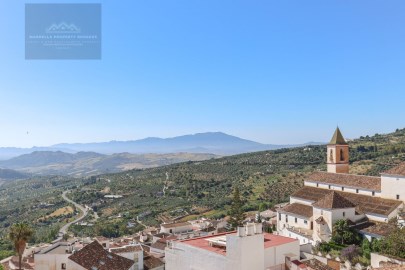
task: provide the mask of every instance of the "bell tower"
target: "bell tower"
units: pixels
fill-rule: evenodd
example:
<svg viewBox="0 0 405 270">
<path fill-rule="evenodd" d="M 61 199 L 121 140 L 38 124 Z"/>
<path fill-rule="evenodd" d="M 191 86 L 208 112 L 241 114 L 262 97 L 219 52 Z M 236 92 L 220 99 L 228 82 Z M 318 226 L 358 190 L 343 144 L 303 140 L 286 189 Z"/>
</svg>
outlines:
<svg viewBox="0 0 405 270">
<path fill-rule="evenodd" d="M 339 128 L 337 127 L 335 132 L 331 140 L 327 146 L 327 169 L 328 173 L 349 173 L 349 147 L 342 134 Z"/>
</svg>

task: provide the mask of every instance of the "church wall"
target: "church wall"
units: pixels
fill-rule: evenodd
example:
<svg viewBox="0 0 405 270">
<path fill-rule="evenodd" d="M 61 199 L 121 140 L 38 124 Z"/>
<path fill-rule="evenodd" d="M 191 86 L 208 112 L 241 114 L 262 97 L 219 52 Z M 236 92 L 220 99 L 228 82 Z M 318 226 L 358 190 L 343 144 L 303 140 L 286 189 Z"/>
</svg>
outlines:
<svg viewBox="0 0 405 270">
<path fill-rule="evenodd" d="M 278 224 L 280 224 L 279 229 L 281 229 L 285 226 L 284 225 L 287 227 L 292 227 L 299 228 L 310 229 L 311 223 L 311 218 L 306 218 L 288 213 L 289 214 L 283 213 L 278 213 L 278 217 L 277 215 L 278 220 Z M 286 217 L 288 214 L 288 221 L 286 221 Z M 297 219 L 297 222 L 295 222 L 295 219 Z M 280 218 L 280 214 L 281 216 L 281 221 Z M 307 222 L 305 225 L 305 221 Z"/>
<path fill-rule="evenodd" d="M 381 186 L 382 192 L 381 197 L 389 199 L 397 200 L 397 195 L 399 195 L 399 200 L 405 202 L 405 176 L 398 176 L 382 174 L 381 179 Z"/>
<path fill-rule="evenodd" d="M 342 186 L 340 185 L 329 184 L 319 183 L 318 184 L 314 182 L 308 181 L 304 181 L 304 185 L 307 186 L 315 187 L 324 189 L 328 189 L 338 191 L 342 191 Z M 353 193 L 363 195 L 372 196 L 373 192 L 372 190 L 368 190 L 359 188 L 344 187 L 343 185 L 343 192 Z M 374 192 L 374 196 L 377 197 L 381 197 L 381 192 L 375 191 Z M 404 182 L 405 184 L 405 180 L 404 178 Z M 330 189 L 329 187 L 330 185 Z M 357 191 L 358 189 L 358 193 Z"/>
</svg>

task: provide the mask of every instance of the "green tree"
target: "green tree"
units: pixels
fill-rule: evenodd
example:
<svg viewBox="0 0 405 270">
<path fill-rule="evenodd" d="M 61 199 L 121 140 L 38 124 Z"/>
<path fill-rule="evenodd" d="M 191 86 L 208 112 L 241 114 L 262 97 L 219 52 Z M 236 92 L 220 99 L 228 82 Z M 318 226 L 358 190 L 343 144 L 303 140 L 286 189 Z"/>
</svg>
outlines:
<svg viewBox="0 0 405 270">
<path fill-rule="evenodd" d="M 233 229 L 235 229 L 239 226 L 243 226 L 243 220 L 245 219 L 245 215 L 243 211 L 243 203 L 240 196 L 240 192 L 238 187 L 237 186 L 234 190 L 233 195 L 230 212 L 229 211 L 230 219 L 230 223 Z"/>
<path fill-rule="evenodd" d="M 370 259 L 371 248 L 371 244 L 369 240 L 366 238 L 364 238 L 362 244 L 362 252 L 363 256 L 367 258 L 368 259 Z"/>
<path fill-rule="evenodd" d="M 20 222 L 22 223 L 16 223 L 11 226 L 8 236 L 13 243 L 15 251 L 17 252 L 19 259 L 19 270 L 22 270 L 21 266 L 23 253 L 25 249 L 27 243 L 33 235 L 33 231 L 30 226 L 26 223 Z"/>
<path fill-rule="evenodd" d="M 336 242 L 334 243 L 339 243 L 343 245 L 346 244 L 353 244 L 359 242 L 360 238 L 359 237 L 349 226 L 346 219 L 341 219 L 336 222 L 333 227 L 332 237 L 332 241 Z"/>
<path fill-rule="evenodd" d="M 381 240 L 380 246 L 381 252 L 385 253 L 385 254 L 397 257 L 404 258 L 405 258 L 405 229 L 396 228 L 395 230 L 386 237 Z"/>
</svg>

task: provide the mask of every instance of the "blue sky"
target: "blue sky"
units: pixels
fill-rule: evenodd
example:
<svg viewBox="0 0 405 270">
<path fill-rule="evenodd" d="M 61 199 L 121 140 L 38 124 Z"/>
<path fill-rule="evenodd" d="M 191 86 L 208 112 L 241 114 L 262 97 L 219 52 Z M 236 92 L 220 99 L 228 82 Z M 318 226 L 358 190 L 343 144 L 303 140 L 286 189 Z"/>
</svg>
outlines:
<svg viewBox="0 0 405 270">
<path fill-rule="evenodd" d="M 84 142 L 137 139 L 150 136 L 168 137 L 206 131 L 220 131 L 265 143 L 300 143 L 310 141 L 328 141 L 338 123 L 346 137 L 353 138 L 362 135 L 389 132 L 405 126 L 405 30 L 404 1 L 225 1 L 176 1 L 136 1 L 132 0 L 86 1 L 102 4 L 102 60 L 91 61 L 75 60 L 24 60 L 24 0 L 0 1 L 0 146 L 18 146 L 49 145 L 61 142 Z M 72 1 L 53 1 L 57 3 L 68 3 Z"/>
</svg>

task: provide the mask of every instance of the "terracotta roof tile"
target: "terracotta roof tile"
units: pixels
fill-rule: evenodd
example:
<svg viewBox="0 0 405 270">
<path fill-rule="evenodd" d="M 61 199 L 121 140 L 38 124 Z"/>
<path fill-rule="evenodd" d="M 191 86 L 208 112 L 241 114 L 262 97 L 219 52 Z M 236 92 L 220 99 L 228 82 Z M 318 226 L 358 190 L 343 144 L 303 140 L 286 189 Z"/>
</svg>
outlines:
<svg viewBox="0 0 405 270">
<path fill-rule="evenodd" d="M 88 270 L 95 270 L 93 269 L 102 270 L 127 270 L 131 268 L 134 263 L 134 261 L 128 259 L 112 253 L 106 251 L 96 240 L 73 255 L 69 256 L 69 259 L 73 261 Z"/>
<path fill-rule="evenodd" d="M 402 201 L 393 200 L 352 193 L 344 192 L 338 192 L 338 193 L 343 196 L 347 199 L 360 207 L 361 211 L 367 214 L 375 214 L 387 216 L 399 206 L 402 204 Z M 328 189 L 316 188 L 314 187 L 304 186 L 293 194 L 290 196 L 293 197 L 303 199 L 309 201 L 316 202 L 323 198 L 332 191 Z"/>
<path fill-rule="evenodd" d="M 388 236 L 391 232 L 395 230 L 396 226 L 394 224 L 378 222 L 372 222 L 371 221 L 355 226 L 354 228 L 362 232 L 381 236 Z"/>
<path fill-rule="evenodd" d="M 317 270 L 334 270 L 334 269 L 325 264 L 321 262 L 316 259 L 309 259 L 311 260 L 302 261 L 305 265 L 312 269 Z"/>
<path fill-rule="evenodd" d="M 147 270 L 156 268 L 160 266 L 164 265 L 164 262 L 161 260 L 152 256 L 148 256 L 144 258 L 144 269 Z"/>
<path fill-rule="evenodd" d="M 333 184 L 341 186 L 356 188 L 371 190 L 377 191 L 381 191 L 381 177 L 376 177 L 360 175 L 349 174 L 335 173 L 319 172 L 315 172 L 308 177 L 308 181 L 320 183 Z"/>
<path fill-rule="evenodd" d="M 160 241 L 160 240 L 156 242 L 151 245 L 151 248 L 162 250 L 166 250 L 165 249 L 167 245 L 168 244 L 164 241 Z"/>
<path fill-rule="evenodd" d="M 281 209 L 281 211 L 298 215 L 305 217 L 312 217 L 313 213 L 313 207 L 311 206 L 297 203 L 293 203 L 291 204 L 290 204 Z"/>
<path fill-rule="evenodd" d="M 313 206 L 326 209 L 336 209 L 349 208 L 353 208 L 357 206 L 343 196 L 334 191 L 332 191 L 321 199 L 314 203 Z"/>
<path fill-rule="evenodd" d="M 110 252 L 117 254 L 124 253 L 134 252 L 138 252 L 143 250 L 141 245 L 138 245 L 134 246 L 130 246 L 122 247 L 118 248 L 110 249 Z"/>
</svg>

